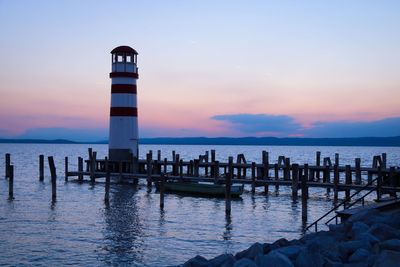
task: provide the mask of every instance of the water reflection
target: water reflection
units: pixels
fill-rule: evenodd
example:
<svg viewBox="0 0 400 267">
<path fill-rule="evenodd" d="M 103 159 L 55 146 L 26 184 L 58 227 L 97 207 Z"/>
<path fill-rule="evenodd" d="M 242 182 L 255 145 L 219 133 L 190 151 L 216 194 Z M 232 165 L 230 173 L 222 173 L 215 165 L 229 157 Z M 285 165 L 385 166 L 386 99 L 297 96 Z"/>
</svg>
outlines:
<svg viewBox="0 0 400 267">
<path fill-rule="evenodd" d="M 136 195 L 137 189 L 127 185 L 114 185 L 110 191 L 110 199 L 109 203 L 105 205 L 104 213 L 106 226 L 103 234 L 105 243 L 103 250 L 107 252 L 105 256 L 105 262 L 118 265 L 122 263 L 127 264 L 134 264 L 142 261 L 143 247 L 143 226 L 139 216 L 138 207 L 136 201 L 137 196 Z"/>
</svg>

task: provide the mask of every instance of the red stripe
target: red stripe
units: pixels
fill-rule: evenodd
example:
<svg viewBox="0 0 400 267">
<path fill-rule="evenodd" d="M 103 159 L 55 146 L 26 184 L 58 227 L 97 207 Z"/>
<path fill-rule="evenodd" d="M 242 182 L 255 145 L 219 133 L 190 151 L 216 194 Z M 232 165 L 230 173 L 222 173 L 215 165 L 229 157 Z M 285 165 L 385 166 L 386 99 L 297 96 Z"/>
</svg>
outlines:
<svg viewBox="0 0 400 267">
<path fill-rule="evenodd" d="M 114 94 L 122 93 L 131 94 L 135 94 L 137 93 L 137 89 L 136 85 L 128 84 L 113 84 L 111 87 L 111 93 Z"/>
<path fill-rule="evenodd" d="M 111 72 L 110 74 L 110 78 L 119 77 L 127 77 L 134 78 L 138 79 L 138 73 L 124 72 Z"/>
<path fill-rule="evenodd" d="M 110 116 L 124 116 L 137 117 L 137 108 L 127 107 L 111 107 L 110 112 Z"/>
</svg>

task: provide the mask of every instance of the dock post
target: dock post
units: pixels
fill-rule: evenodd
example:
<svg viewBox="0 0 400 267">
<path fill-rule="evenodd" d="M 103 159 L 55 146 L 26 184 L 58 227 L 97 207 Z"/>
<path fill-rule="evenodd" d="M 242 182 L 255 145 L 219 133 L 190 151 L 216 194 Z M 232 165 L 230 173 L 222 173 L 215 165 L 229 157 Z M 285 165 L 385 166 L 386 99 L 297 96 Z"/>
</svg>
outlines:
<svg viewBox="0 0 400 267">
<path fill-rule="evenodd" d="M 338 192 L 339 178 L 339 174 L 338 165 L 336 164 L 335 163 L 334 168 L 333 188 L 334 192 L 334 200 L 336 201 L 338 198 Z"/>
<path fill-rule="evenodd" d="M 324 174 L 324 182 L 330 185 L 331 181 L 330 174 L 330 167 L 328 164 L 326 167 L 325 165 Z M 331 188 L 329 187 L 327 187 L 326 191 L 328 196 L 330 194 Z"/>
<path fill-rule="evenodd" d="M 6 166 L 8 169 L 7 174 L 8 172 L 9 189 L 9 200 L 13 200 L 14 198 L 13 194 L 14 180 L 14 165 L 10 165 Z"/>
<path fill-rule="evenodd" d="M 82 175 L 83 169 L 83 159 L 82 157 L 78 157 L 78 173 L 79 171 L 78 179 L 79 181 L 83 181 L 83 173 Z"/>
<path fill-rule="evenodd" d="M 182 180 L 183 177 L 183 161 L 184 160 L 180 159 L 179 164 L 179 175 Z"/>
<path fill-rule="evenodd" d="M 196 159 L 194 161 L 194 175 L 195 177 L 199 177 L 199 161 L 200 160 Z"/>
<path fill-rule="evenodd" d="M 290 180 L 290 158 L 285 158 L 284 174 L 284 180 Z"/>
<path fill-rule="evenodd" d="M 243 154 L 239 154 L 238 153 L 236 162 L 237 166 L 236 164 L 237 168 L 237 178 L 240 179 L 241 177 L 241 172 L 242 168 L 240 167 L 242 159 L 241 156 Z"/>
<path fill-rule="evenodd" d="M 301 184 L 302 210 L 302 219 L 303 221 L 307 221 L 307 209 L 308 191 L 307 183 L 308 175 L 308 166 L 306 163 L 304 166 L 304 175 L 301 175 Z"/>
<path fill-rule="evenodd" d="M 318 151 L 316 153 L 316 164 L 317 168 L 321 166 L 321 153 L 322 152 Z M 317 181 L 320 181 L 320 173 L 319 168 L 316 172 L 316 177 Z"/>
<path fill-rule="evenodd" d="M 255 181 L 256 177 L 255 175 L 256 169 L 255 162 L 252 162 L 251 167 L 251 180 L 252 178 L 251 191 L 253 195 L 255 192 Z"/>
<path fill-rule="evenodd" d="M 105 195 L 104 199 L 105 203 L 109 203 L 109 198 L 110 182 L 110 174 L 108 158 L 106 156 L 105 159 L 105 170 L 106 174 L 105 187 Z"/>
<path fill-rule="evenodd" d="M 152 165 L 151 167 L 152 156 L 149 152 L 147 155 L 146 163 L 147 171 L 147 186 L 150 187 L 152 186 L 151 176 L 152 172 Z"/>
<path fill-rule="evenodd" d="M 205 164 L 206 162 L 205 169 L 205 176 L 208 177 L 208 168 L 209 170 L 208 165 L 207 163 L 209 162 L 209 151 L 206 151 L 205 154 Z"/>
<path fill-rule="evenodd" d="M 308 178 L 309 167 L 308 164 L 304 164 L 304 173 L 301 177 L 301 183 L 302 197 L 302 201 L 307 200 L 309 198 L 307 182 Z"/>
<path fill-rule="evenodd" d="M 230 215 L 231 213 L 231 188 L 233 173 L 233 157 L 229 157 L 228 174 L 227 172 L 226 179 L 226 183 L 225 187 L 226 191 L 225 193 L 226 201 L 226 205 L 225 209 L 226 215 Z"/>
<path fill-rule="evenodd" d="M 172 162 L 175 162 L 176 153 L 174 149 L 172 152 Z"/>
<path fill-rule="evenodd" d="M 355 161 L 355 184 L 360 185 L 361 183 L 361 160 L 360 158 L 356 158 Z"/>
<path fill-rule="evenodd" d="M 387 154 L 386 153 L 382 153 L 382 158 L 381 156 L 382 160 L 382 165 L 383 169 L 386 169 L 387 167 Z"/>
<path fill-rule="evenodd" d="M 9 176 L 9 167 L 11 163 L 10 157 L 10 153 L 6 153 L 5 156 L 5 178 L 6 180 Z"/>
<path fill-rule="evenodd" d="M 339 154 L 337 153 L 335 153 L 335 163 L 334 164 L 338 166 L 339 166 Z"/>
<path fill-rule="evenodd" d="M 92 152 L 91 162 L 89 163 L 91 163 L 90 166 L 91 164 L 90 171 L 90 175 L 91 183 L 94 183 L 95 181 L 95 174 L 97 162 L 96 161 L 97 156 L 97 152 L 93 151 L 95 152 Z"/>
<path fill-rule="evenodd" d="M 298 190 L 299 172 L 299 165 L 297 164 L 293 164 L 292 167 L 292 198 L 297 198 L 298 196 Z"/>
<path fill-rule="evenodd" d="M 164 162 L 163 171 L 165 175 L 167 172 L 167 164 L 168 166 L 167 161 L 168 161 L 167 158 L 164 158 Z"/>
<path fill-rule="evenodd" d="M 160 178 L 161 178 L 160 181 L 160 191 L 159 189 L 160 197 L 160 209 L 163 210 L 164 208 L 164 199 L 165 183 L 165 177 L 164 173 L 161 173 Z"/>
<path fill-rule="evenodd" d="M 396 175 L 396 171 L 395 167 L 391 166 L 393 167 L 390 167 L 389 172 L 389 186 L 391 187 L 395 187 L 397 186 Z M 396 197 L 396 195 L 397 195 L 395 190 L 390 190 L 390 192 L 389 192 L 391 197 Z"/>
<path fill-rule="evenodd" d="M 180 155 L 178 154 L 176 154 L 175 159 L 174 165 L 173 169 L 174 169 L 173 175 L 178 176 L 179 174 L 179 169 Z"/>
<path fill-rule="evenodd" d="M 49 155 L 48 160 L 50 171 L 51 176 L 52 192 L 52 200 L 55 201 L 56 199 L 56 179 L 57 177 L 56 172 L 56 168 L 54 162 L 54 160 L 52 156 L 50 156 Z"/>
<path fill-rule="evenodd" d="M 268 179 L 269 175 L 269 153 L 266 151 L 262 151 L 262 156 L 263 172 L 263 179 Z"/>
<path fill-rule="evenodd" d="M 276 183 L 275 186 L 275 191 L 279 191 L 279 183 L 278 185 L 279 179 L 279 166 L 278 164 L 274 164 L 274 174 Z"/>
<path fill-rule="evenodd" d="M 376 191 L 377 201 L 379 202 L 381 200 L 382 192 L 381 188 L 382 186 L 382 167 L 380 166 L 378 166 L 378 174 Z"/>
<path fill-rule="evenodd" d="M 68 157 L 65 157 L 65 182 L 68 182 Z"/>
<path fill-rule="evenodd" d="M 351 185 L 352 183 L 352 176 L 351 167 L 350 165 L 346 165 L 345 168 L 345 181 L 346 185 Z M 350 189 L 345 189 L 345 193 L 346 201 L 348 201 L 350 196 Z"/>
<path fill-rule="evenodd" d="M 214 179 L 215 183 L 218 182 L 219 178 L 219 161 L 214 161 L 215 166 L 214 169 Z"/>
<path fill-rule="evenodd" d="M 44 181 L 44 155 L 39 155 L 39 181 Z"/>
</svg>

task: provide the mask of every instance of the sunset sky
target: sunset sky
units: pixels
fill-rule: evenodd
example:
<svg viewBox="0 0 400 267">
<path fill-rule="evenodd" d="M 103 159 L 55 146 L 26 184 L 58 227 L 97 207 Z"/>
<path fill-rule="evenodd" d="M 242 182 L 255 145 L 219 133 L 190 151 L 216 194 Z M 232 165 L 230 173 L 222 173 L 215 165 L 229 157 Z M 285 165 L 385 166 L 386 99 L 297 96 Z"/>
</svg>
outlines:
<svg viewBox="0 0 400 267">
<path fill-rule="evenodd" d="M 188 136 L 270 136 L 285 137 L 290 136 L 321 137 L 400 136 L 400 1 L 339 0 L 335 1 L 87 1 L 38 1 L 0 0 L 0 138 L 68 138 L 78 140 L 99 140 L 107 138 L 109 122 L 111 50 L 118 45 L 129 45 L 138 51 L 138 101 L 140 137 Z"/>
</svg>

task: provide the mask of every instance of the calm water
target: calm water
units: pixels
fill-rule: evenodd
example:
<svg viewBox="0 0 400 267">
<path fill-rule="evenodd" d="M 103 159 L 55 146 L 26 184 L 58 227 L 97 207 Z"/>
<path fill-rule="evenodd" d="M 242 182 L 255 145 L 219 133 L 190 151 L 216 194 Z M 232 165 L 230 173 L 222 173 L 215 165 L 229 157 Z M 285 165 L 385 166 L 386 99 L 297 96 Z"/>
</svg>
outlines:
<svg viewBox="0 0 400 267">
<path fill-rule="evenodd" d="M 116 265 L 149 266 L 164 266 L 182 263 L 198 254 L 210 258 L 223 253 L 234 253 L 244 249 L 255 242 L 270 242 L 283 237 L 288 239 L 299 238 L 303 224 L 301 217 L 301 203 L 293 201 L 287 188 L 281 188 L 278 194 L 272 193 L 267 196 L 258 191 L 253 197 L 247 190 L 241 200 L 232 201 L 232 217 L 225 218 L 223 199 L 189 197 L 166 194 L 164 212 L 159 209 L 159 194 L 153 189 L 149 191 L 144 184 L 139 186 L 111 184 L 109 207 L 104 204 L 104 184 L 100 182 L 93 186 L 88 183 L 64 183 L 63 160 L 65 156 L 70 157 L 70 170 L 77 169 L 77 156 L 86 156 L 88 145 L 70 145 L 0 144 L 0 265 L 76 265 L 93 266 Z M 218 161 L 227 161 L 228 156 L 235 156 L 239 153 L 244 153 L 248 161 L 261 161 L 261 150 L 270 151 L 270 161 L 275 161 L 280 154 L 291 158 L 291 162 L 304 163 L 315 163 L 315 154 L 317 150 L 322 152 L 321 158 L 328 156 L 334 157 L 334 153 L 340 153 L 341 164 L 354 164 L 354 158 L 361 157 L 363 166 L 371 166 L 372 156 L 386 152 L 388 156 L 388 165 L 400 166 L 400 148 L 321 147 L 247 146 L 165 146 L 142 145 L 141 150 L 141 159 L 148 150 L 162 149 L 162 157 L 171 157 L 171 151 L 175 150 L 185 159 L 192 159 L 207 150 L 216 149 Z M 51 203 L 51 188 L 48 169 L 44 183 L 38 181 L 38 154 L 55 157 L 58 176 L 57 191 L 57 202 Z M 332 207 L 331 199 L 323 189 L 310 190 L 308 217 L 309 223 L 316 219 Z M 11 154 L 15 170 L 14 201 L 8 201 L 8 183 L 4 178 L 4 156 L 7 152 Z M 106 156 L 107 145 L 92 145 L 93 149 L 98 152 L 98 158 Z"/>
</svg>

